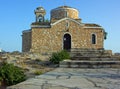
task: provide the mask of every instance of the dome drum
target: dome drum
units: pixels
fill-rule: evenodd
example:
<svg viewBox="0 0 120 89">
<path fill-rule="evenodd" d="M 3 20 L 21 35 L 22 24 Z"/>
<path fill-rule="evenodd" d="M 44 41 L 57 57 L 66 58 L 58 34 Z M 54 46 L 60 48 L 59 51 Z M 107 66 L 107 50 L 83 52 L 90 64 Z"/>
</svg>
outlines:
<svg viewBox="0 0 120 89">
<path fill-rule="evenodd" d="M 77 9 L 66 6 L 64 6 L 56 8 L 51 11 L 51 19 L 61 19 L 66 17 L 74 19 L 79 19 L 79 13 Z"/>
</svg>

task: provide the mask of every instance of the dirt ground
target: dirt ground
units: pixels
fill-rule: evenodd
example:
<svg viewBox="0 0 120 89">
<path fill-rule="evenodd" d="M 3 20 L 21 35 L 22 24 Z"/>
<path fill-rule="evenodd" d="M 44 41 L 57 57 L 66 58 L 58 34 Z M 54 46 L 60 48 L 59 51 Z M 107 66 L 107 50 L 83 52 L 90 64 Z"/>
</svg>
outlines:
<svg viewBox="0 0 120 89">
<path fill-rule="evenodd" d="M 33 78 L 38 75 L 40 75 L 55 69 L 58 65 L 53 65 L 48 59 L 50 58 L 47 56 L 40 56 L 40 58 L 31 58 L 27 56 L 19 55 L 14 55 L 7 54 L 3 55 L 0 55 L 0 63 L 4 62 L 2 61 L 6 61 L 6 62 L 14 64 L 16 66 L 23 68 L 25 74 L 28 80 L 28 78 Z M 0 84 L 0 89 L 6 89 L 7 86 L 4 84 Z"/>
</svg>

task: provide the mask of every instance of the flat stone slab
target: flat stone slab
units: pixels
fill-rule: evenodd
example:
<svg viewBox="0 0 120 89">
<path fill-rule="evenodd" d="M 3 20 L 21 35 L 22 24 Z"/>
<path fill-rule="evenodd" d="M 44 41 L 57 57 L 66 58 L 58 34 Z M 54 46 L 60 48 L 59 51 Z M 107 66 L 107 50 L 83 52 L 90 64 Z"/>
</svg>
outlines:
<svg viewBox="0 0 120 89">
<path fill-rule="evenodd" d="M 120 69 L 111 69 L 107 68 L 101 69 L 88 69 L 72 68 L 56 68 L 56 69 L 52 71 L 39 76 L 37 76 L 34 78 L 29 79 L 19 84 L 12 86 L 11 86 L 6 89 L 119 89 L 120 87 Z"/>
<path fill-rule="evenodd" d="M 64 68 L 120 68 L 120 61 L 87 61 L 73 60 L 65 60 L 60 62 L 59 67 Z"/>
</svg>

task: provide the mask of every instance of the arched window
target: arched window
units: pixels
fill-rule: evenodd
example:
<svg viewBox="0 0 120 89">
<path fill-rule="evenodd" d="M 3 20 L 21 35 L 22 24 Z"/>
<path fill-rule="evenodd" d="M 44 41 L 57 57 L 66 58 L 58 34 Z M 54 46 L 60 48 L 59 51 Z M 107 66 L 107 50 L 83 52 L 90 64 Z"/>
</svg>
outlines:
<svg viewBox="0 0 120 89">
<path fill-rule="evenodd" d="M 69 22 L 66 22 L 66 27 L 68 30 L 69 26 Z"/>
<path fill-rule="evenodd" d="M 65 14 L 65 17 L 68 17 L 68 12 L 66 10 L 64 14 Z"/>
<path fill-rule="evenodd" d="M 38 18 L 38 22 L 43 22 L 44 21 L 44 17 L 41 15 L 39 15 Z"/>
<path fill-rule="evenodd" d="M 94 34 L 92 34 L 92 44 L 96 44 L 96 35 Z"/>
</svg>

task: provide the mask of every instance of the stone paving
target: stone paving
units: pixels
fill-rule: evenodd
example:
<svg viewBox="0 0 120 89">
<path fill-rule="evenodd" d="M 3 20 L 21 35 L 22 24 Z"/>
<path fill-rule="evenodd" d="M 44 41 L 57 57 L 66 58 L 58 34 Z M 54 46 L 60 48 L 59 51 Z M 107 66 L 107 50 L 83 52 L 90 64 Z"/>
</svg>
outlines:
<svg viewBox="0 0 120 89">
<path fill-rule="evenodd" d="M 108 68 L 100 69 L 88 69 L 72 68 L 56 68 L 56 69 L 52 71 L 39 76 L 34 77 L 36 78 L 31 78 L 27 80 L 26 81 L 21 83 L 7 88 L 8 89 L 120 89 L 120 69 L 112 69 Z"/>
</svg>

